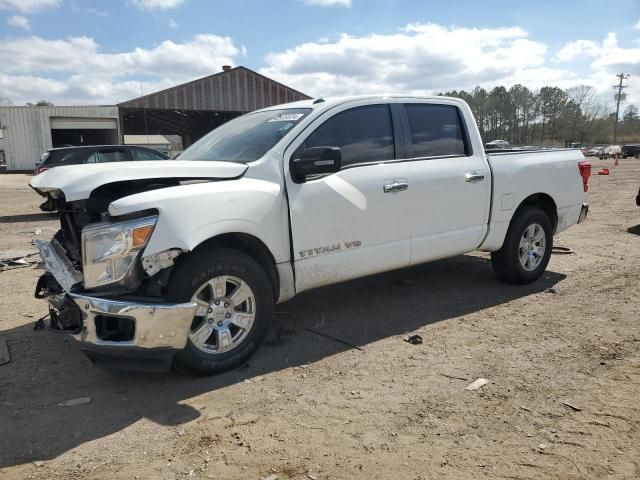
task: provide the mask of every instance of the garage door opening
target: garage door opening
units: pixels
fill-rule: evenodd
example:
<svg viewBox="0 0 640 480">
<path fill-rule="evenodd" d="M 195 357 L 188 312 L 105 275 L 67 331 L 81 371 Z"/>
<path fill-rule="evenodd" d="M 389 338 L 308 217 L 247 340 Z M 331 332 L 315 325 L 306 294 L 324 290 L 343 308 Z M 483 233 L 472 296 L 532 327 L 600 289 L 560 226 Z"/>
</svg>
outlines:
<svg viewBox="0 0 640 480">
<path fill-rule="evenodd" d="M 69 146 L 96 145 L 113 145 L 118 144 L 118 139 L 117 130 L 98 129 L 94 130 L 74 129 L 51 129 L 52 139 L 52 143 L 54 148 Z"/>
<path fill-rule="evenodd" d="M 120 143 L 119 142 L 116 118 L 50 118 L 51 126 L 52 144 L 54 148 L 68 146 L 99 145 L 112 145 Z"/>
</svg>

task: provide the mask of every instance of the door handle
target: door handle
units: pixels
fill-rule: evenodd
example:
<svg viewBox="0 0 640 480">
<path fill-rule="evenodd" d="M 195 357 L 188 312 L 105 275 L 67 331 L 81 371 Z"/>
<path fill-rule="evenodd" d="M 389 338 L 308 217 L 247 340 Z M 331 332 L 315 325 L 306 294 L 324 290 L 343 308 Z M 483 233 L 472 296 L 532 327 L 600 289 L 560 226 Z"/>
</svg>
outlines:
<svg viewBox="0 0 640 480">
<path fill-rule="evenodd" d="M 465 174 L 465 178 L 466 182 L 475 182 L 484 180 L 485 176 L 483 174 L 476 172 L 468 172 Z"/>
<path fill-rule="evenodd" d="M 390 193 L 403 191 L 408 190 L 408 182 L 394 181 L 392 182 L 394 183 L 385 184 L 383 185 L 383 189 L 384 193 Z"/>
</svg>

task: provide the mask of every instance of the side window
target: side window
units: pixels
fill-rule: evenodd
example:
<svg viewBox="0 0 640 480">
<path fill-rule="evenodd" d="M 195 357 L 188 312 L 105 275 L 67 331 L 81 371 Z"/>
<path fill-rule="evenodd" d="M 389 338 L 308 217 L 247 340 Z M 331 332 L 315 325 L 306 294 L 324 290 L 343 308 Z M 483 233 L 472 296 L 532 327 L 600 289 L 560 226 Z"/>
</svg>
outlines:
<svg viewBox="0 0 640 480">
<path fill-rule="evenodd" d="M 129 159 L 125 150 L 126 149 L 108 149 L 104 150 L 99 150 L 99 163 L 113 162 L 117 162 L 128 161 Z"/>
<path fill-rule="evenodd" d="M 390 110 L 388 105 L 369 105 L 344 111 L 333 116 L 315 130 L 304 142 L 304 148 L 321 147 L 340 147 L 343 166 L 394 159 L 395 154 L 393 133 Z"/>
<path fill-rule="evenodd" d="M 86 163 L 98 163 L 99 161 L 99 156 L 97 151 L 93 151 L 88 157 L 87 156 Z"/>
<path fill-rule="evenodd" d="M 412 103 L 404 105 L 408 118 L 410 131 L 409 158 L 450 155 L 464 155 L 469 151 L 465 144 L 463 130 L 458 109 L 454 106 L 429 104 Z"/>
<path fill-rule="evenodd" d="M 132 148 L 133 159 L 142 161 L 147 160 L 164 160 L 165 158 L 158 154 L 149 150 L 141 148 Z"/>
</svg>

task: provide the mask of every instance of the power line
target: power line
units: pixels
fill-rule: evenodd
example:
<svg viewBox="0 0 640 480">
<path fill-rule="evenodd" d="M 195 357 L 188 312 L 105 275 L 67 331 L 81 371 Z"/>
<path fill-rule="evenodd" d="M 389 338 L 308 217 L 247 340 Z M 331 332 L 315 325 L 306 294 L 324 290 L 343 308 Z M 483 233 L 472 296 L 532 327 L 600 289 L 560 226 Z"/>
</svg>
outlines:
<svg viewBox="0 0 640 480">
<path fill-rule="evenodd" d="M 627 85 L 623 85 L 623 81 L 629 78 L 628 74 L 621 73 L 616 75 L 619 79 L 619 83 L 613 86 L 613 88 L 618 90 L 618 92 L 615 96 L 616 104 L 616 110 L 614 127 L 613 138 L 613 143 L 616 144 L 617 142 L 617 128 L 619 120 L 619 113 L 620 103 L 623 98 L 622 91 L 625 88 L 627 88 Z"/>
</svg>

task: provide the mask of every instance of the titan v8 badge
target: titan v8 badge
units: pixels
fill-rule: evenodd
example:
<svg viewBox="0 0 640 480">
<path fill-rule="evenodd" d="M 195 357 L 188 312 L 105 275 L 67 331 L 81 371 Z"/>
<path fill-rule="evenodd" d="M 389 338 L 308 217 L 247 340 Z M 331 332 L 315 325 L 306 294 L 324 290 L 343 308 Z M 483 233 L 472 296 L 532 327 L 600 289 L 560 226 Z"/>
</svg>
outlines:
<svg viewBox="0 0 640 480">
<path fill-rule="evenodd" d="M 337 251 L 341 251 L 343 244 L 346 249 L 356 248 L 361 246 L 361 241 L 357 240 L 352 241 L 348 241 L 327 246 L 317 247 L 310 249 L 299 250 L 299 254 L 301 258 L 320 255 Z"/>
</svg>

